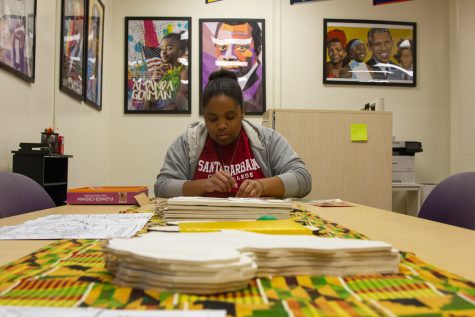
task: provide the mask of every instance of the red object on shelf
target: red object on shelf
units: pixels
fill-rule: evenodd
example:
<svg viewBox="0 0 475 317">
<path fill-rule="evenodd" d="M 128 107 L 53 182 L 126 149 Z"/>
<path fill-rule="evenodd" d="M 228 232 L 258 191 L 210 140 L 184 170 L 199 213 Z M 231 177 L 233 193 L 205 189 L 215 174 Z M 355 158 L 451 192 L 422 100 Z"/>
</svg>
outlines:
<svg viewBox="0 0 475 317">
<path fill-rule="evenodd" d="M 59 135 L 57 139 L 57 153 L 60 154 L 64 154 L 64 136 L 60 135 Z"/>
</svg>

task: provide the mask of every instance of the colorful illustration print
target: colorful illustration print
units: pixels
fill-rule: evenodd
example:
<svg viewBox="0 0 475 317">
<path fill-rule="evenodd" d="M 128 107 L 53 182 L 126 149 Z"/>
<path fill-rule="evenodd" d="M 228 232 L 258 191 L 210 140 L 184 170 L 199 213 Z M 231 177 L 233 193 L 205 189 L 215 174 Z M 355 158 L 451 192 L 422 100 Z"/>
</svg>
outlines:
<svg viewBox="0 0 475 317">
<path fill-rule="evenodd" d="M 190 112 L 189 83 L 190 65 L 189 55 L 190 47 L 190 20 L 185 18 L 173 20 L 154 18 L 141 19 L 137 18 L 127 18 L 127 73 L 126 84 L 127 96 L 125 111 L 129 113 L 138 112 Z"/>
<path fill-rule="evenodd" d="M 35 4 L 35 0 L 22 0 L 10 1 L 0 1 L 0 67 L 10 71 L 21 78 L 30 82 L 34 82 L 34 57 L 35 27 L 35 17 L 34 12 Z"/>
<path fill-rule="evenodd" d="M 86 100 L 100 108 L 102 105 L 102 56 L 103 38 L 104 16 L 104 6 L 100 0 L 93 0 L 89 1 L 87 48 L 87 52 L 86 87 Z"/>
<path fill-rule="evenodd" d="M 63 33 L 61 75 L 61 87 L 66 89 L 82 98 L 83 96 L 83 56 L 84 34 L 84 15 L 85 9 L 83 0 L 63 0 L 63 12 L 62 31 Z"/>
<path fill-rule="evenodd" d="M 212 72 L 220 68 L 224 68 L 234 72 L 238 78 L 239 83 L 243 92 L 244 104 L 244 109 L 247 114 L 261 114 L 265 112 L 266 108 L 265 102 L 264 53 L 264 20 L 206 20 L 202 19 L 200 22 L 201 34 L 200 32 L 201 50 L 200 62 L 201 70 L 201 89 L 201 93 L 207 85 L 209 76 Z"/>
<path fill-rule="evenodd" d="M 364 83 L 384 85 L 389 84 L 404 86 L 416 86 L 416 23 L 392 22 L 382 23 L 378 22 L 354 20 L 325 20 L 325 40 L 324 83 Z"/>
</svg>

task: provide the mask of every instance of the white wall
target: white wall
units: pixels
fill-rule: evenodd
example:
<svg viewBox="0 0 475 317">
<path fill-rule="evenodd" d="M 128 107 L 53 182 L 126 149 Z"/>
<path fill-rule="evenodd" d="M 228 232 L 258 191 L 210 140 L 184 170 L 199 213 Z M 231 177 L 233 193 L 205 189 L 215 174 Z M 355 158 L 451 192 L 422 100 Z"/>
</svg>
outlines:
<svg viewBox="0 0 475 317">
<path fill-rule="evenodd" d="M 447 0 L 421 0 L 383 6 L 373 7 L 372 0 L 339 0 L 316 2 L 290 6 L 289 1 L 275 0 L 254 1 L 250 0 L 233 1 L 227 0 L 208 5 L 201 1 L 177 0 L 173 2 L 152 0 L 138 0 L 132 5 L 126 0 L 114 1 L 113 26 L 113 47 L 117 48 L 112 57 L 113 65 L 120 65 L 112 70 L 112 85 L 115 92 L 113 97 L 112 130 L 114 135 L 111 145 L 112 158 L 119 158 L 111 161 L 111 179 L 113 183 L 126 183 L 133 179 L 140 183 L 150 184 L 161 165 L 167 146 L 183 131 L 186 124 L 198 118 L 198 18 L 228 18 L 249 17 L 266 19 L 267 77 L 267 91 L 268 107 L 299 108 L 319 108 L 358 109 L 367 102 L 377 97 L 385 97 L 386 109 L 394 112 L 394 135 L 400 140 L 422 141 L 424 152 L 416 155 L 417 180 L 421 182 L 435 182 L 446 177 L 449 171 L 449 64 L 440 62 L 449 60 L 448 5 Z M 192 115 L 124 115 L 122 90 L 123 82 L 124 16 L 192 16 Z M 333 18 L 373 19 L 418 22 L 418 84 L 416 88 L 334 86 L 322 84 L 322 23 L 324 17 Z M 133 177 L 125 171 L 133 171 Z"/>
<path fill-rule="evenodd" d="M 110 58 L 105 58 L 104 65 L 104 110 L 99 112 L 59 91 L 59 48 L 60 28 L 61 0 L 42 0 L 37 2 L 36 59 L 36 79 L 34 84 L 28 84 L 3 71 L 0 71 L 0 111 L 0 124 L 4 131 L 0 135 L 0 170 L 12 170 L 12 157 L 11 150 L 17 150 L 19 142 L 40 142 L 40 133 L 47 127 L 57 127 L 65 137 L 65 153 L 75 156 L 69 160 L 69 186 L 105 184 L 109 181 L 108 163 L 110 159 L 109 148 L 111 134 L 110 129 L 111 112 L 110 101 L 111 90 L 109 64 Z M 106 7 L 106 17 L 104 55 L 110 57 L 110 24 L 112 9 L 110 0 L 103 0 Z"/>
<path fill-rule="evenodd" d="M 471 0 L 457 0 L 451 2 L 450 20 L 451 24 L 451 52 L 452 56 L 451 115 L 451 174 L 469 171 L 475 171 L 475 130 L 474 126 L 475 114 L 475 91 L 473 87 L 473 77 L 475 73 L 475 66 L 472 59 L 475 55 L 475 43 L 473 40 L 473 35 L 475 31 L 475 1 Z"/>
<path fill-rule="evenodd" d="M 377 97 L 385 97 L 385 110 L 393 112 L 393 134 L 398 140 L 421 141 L 425 152 L 416 154 L 417 182 L 434 182 L 446 177 L 449 170 L 449 77 L 449 65 L 448 0 L 419 0 L 388 5 L 372 6 L 372 0 L 336 0 L 290 6 L 286 0 L 282 6 L 282 37 L 281 42 L 282 52 L 282 99 L 281 106 L 286 108 L 359 109 L 366 103 Z M 323 18 L 343 18 L 417 22 L 418 33 L 417 54 L 417 88 L 360 86 L 322 85 L 322 45 L 323 39 L 322 22 Z"/>
<path fill-rule="evenodd" d="M 11 150 L 16 148 L 20 141 L 38 142 L 41 130 L 55 122 L 66 137 L 65 151 L 75 156 L 70 161 L 70 186 L 103 185 L 131 185 L 146 184 L 151 187 L 160 168 L 168 145 L 182 132 L 187 124 L 198 119 L 198 18 L 266 18 L 267 107 L 303 108 L 356 109 L 376 97 L 385 97 L 386 109 L 394 113 L 394 135 L 401 140 L 414 140 L 423 142 L 424 152 L 417 154 L 417 182 L 436 182 L 449 175 L 450 159 L 450 68 L 449 0 L 419 0 L 374 7 L 371 0 L 337 0 L 312 2 L 291 6 L 288 0 L 224 0 L 207 6 L 204 1 L 174 0 L 106 0 L 106 20 L 104 58 L 104 105 L 102 113 L 58 91 L 59 40 L 59 20 L 60 0 L 38 0 L 37 79 L 35 84 L 29 85 L 0 70 L 0 93 L 2 97 L 0 122 L 1 126 L 14 125 L 0 135 L 0 170 L 11 170 Z M 192 16 L 192 115 L 123 114 L 124 50 L 124 16 Z M 322 85 L 322 18 L 345 18 L 418 22 L 418 86 L 414 88 Z M 261 122 L 257 116 L 254 121 Z"/>
<path fill-rule="evenodd" d="M 20 142 L 40 142 L 41 133 L 45 128 L 53 125 L 54 101 L 55 64 L 55 31 L 56 0 L 47 0 L 38 5 L 37 14 L 36 66 L 35 83 L 30 84 L 12 75 L 0 68 L 0 126 L 3 130 L 0 134 L 0 171 L 12 169 L 12 155 L 11 150 L 17 150 Z"/>
<path fill-rule="evenodd" d="M 227 0 L 208 5 L 203 1 L 176 0 L 172 2 L 164 0 L 135 0 L 133 6 L 129 0 L 114 0 L 112 45 L 114 49 L 111 60 L 113 66 L 111 80 L 113 94 L 111 106 L 112 110 L 111 171 L 110 179 L 113 184 L 128 184 L 132 185 L 147 184 L 151 188 L 162 164 L 167 148 L 176 137 L 183 132 L 188 124 L 199 119 L 198 81 L 199 67 L 198 53 L 199 45 L 199 18 L 266 18 L 266 35 L 269 46 L 272 42 L 274 34 L 272 27 L 274 0 L 263 0 L 257 1 L 251 0 L 233 1 Z M 192 115 L 143 114 L 124 114 L 123 88 L 124 84 L 124 44 L 125 38 L 124 21 L 126 16 L 192 16 L 192 47 L 191 58 L 192 66 L 191 91 Z M 268 49 L 267 62 L 268 79 L 273 77 L 271 66 L 274 62 L 273 55 Z M 268 96 L 272 96 L 272 81 L 269 81 Z M 260 124 L 260 116 L 255 119 Z M 271 97 L 268 104 L 272 104 Z"/>
</svg>

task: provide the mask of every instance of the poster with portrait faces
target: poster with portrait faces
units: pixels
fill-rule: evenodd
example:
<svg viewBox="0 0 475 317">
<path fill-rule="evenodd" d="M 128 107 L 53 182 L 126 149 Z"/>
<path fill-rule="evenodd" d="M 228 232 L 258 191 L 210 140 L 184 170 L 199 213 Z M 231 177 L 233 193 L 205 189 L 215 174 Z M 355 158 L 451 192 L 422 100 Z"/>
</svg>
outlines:
<svg viewBox="0 0 475 317">
<path fill-rule="evenodd" d="M 383 21 L 362 20 L 324 19 L 323 68 L 323 84 L 348 84 L 415 87 L 417 75 L 416 68 L 417 64 L 416 59 L 416 23 Z"/>
<path fill-rule="evenodd" d="M 202 93 L 208 82 L 209 77 L 212 72 L 222 68 L 229 70 L 235 73 L 243 93 L 243 106 L 246 114 L 251 115 L 260 115 L 266 111 L 265 68 L 265 19 L 200 19 L 200 114 L 202 114 L 202 106 L 201 101 Z"/>
<path fill-rule="evenodd" d="M 191 17 L 126 17 L 125 36 L 126 47 L 125 58 L 125 98 L 124 113 L 191 113 Z"/>
</svg>

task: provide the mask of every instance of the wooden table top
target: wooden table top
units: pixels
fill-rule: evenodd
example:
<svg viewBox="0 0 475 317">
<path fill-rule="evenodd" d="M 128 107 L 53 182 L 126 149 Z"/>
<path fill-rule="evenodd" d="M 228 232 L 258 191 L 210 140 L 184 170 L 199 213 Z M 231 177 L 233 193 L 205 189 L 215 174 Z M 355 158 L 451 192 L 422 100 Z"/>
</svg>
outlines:
<svg viewBox="0 0 475 317">
<path fill-rule="evenodd" d="M 441 268 L 469 279 L 475 282 L 475 231 L 426 220 L 393 212 L 364 206 L 344 207 L 318 207 L 305 205 L 312 212 L 325 219 L 366 235 L 371 239 L 388 242 L 400 250 L 413 252 L 423 260 Z M 117 213 L 132 207 L 127 205 L 68 205 L 1 219 L 0 226 L 21 224 L 25 221 L 52 214 L 111 213 Z M 53 240 L 0 240 L 0 266 L 13 261 L 51 243 Z"/>
<path fill-rule="evenodd" d="M 309 208 L 312 212 L 325 219 L 366 235 L 369 239 L 384 241 L 391 244 L 399 250 L 412 252 L 425 261 L 441 268 L 469 279 L 475 282 L 475 231 L 398 213 L 365 206 L 345 207 L 322 207 L 310 206 Z"/>
</svg>

